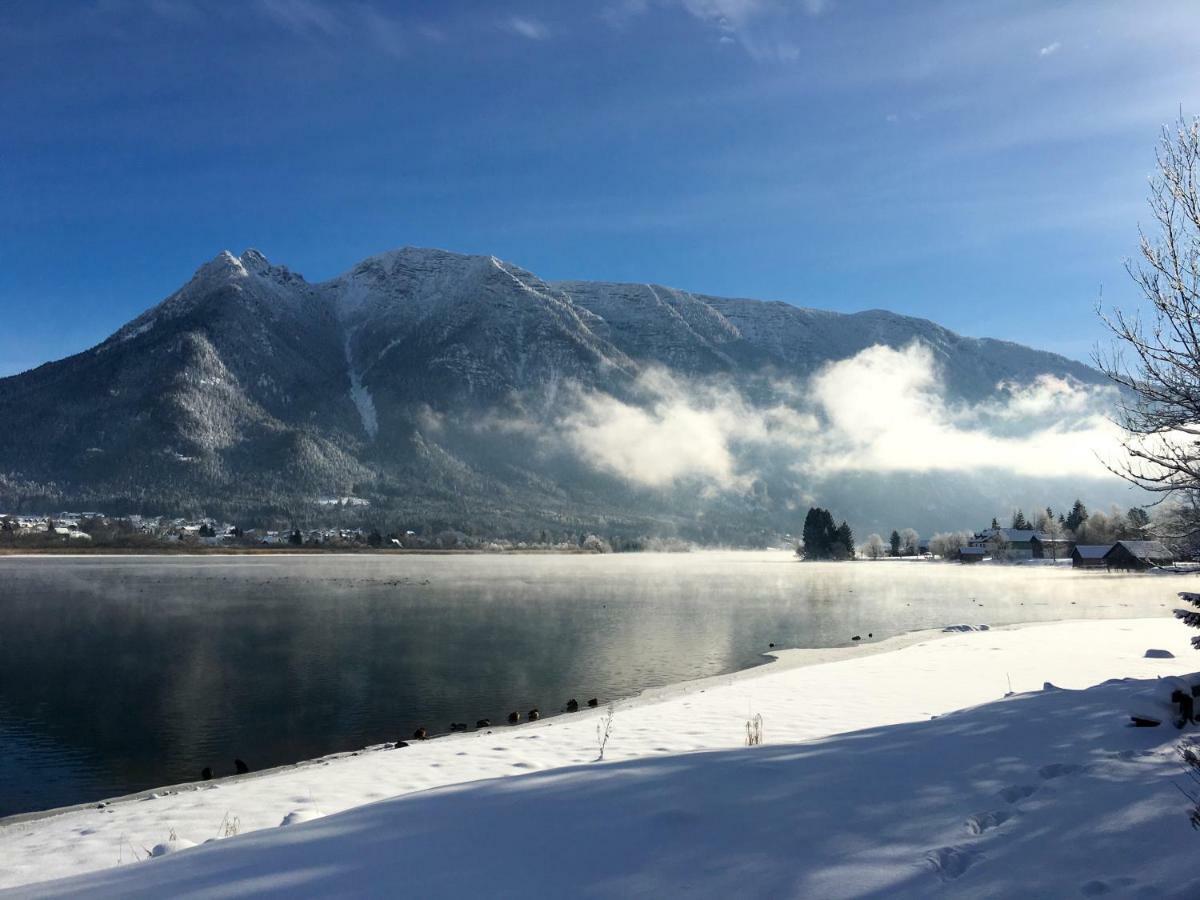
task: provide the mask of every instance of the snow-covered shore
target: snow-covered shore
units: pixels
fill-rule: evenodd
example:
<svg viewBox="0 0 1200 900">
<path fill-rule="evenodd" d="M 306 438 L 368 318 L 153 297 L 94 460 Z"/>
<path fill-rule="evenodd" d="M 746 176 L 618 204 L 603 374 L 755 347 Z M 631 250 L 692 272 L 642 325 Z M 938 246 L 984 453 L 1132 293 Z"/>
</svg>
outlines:
<svg viewBox="0 0 1200 900">
<path fill-rule="evenodd" d="M 1186 627 L 1167 618 L 1079 621 L 947 634 L 922 633 L 866 646 L 824 651 L 785 651 L 771 666 L 658 691 L 616 706 L 604 764 L 598 764 L 597 726 L 607 709 L 348 756 L 0 826 L 0 886 L 18 886 L 18 896 L 173 896 L 200 891 L 224 896 L 399 893 L 549 895 L 789 894 L 799 896 L 1087 896 L 1101 893 L 1200 896 L 1200 884 L 1172 877 L 1173 862 L 1198 847 L 1174 780 L 1183 780 L 1173 749 L 1181 734 L 1173 728 L 1132 729 L 1126 713 L 1154 683 L 1105 681 L 1181 675 L 1200 667 Z M 209 845 L 145 863 L 146 851 L 172 836 Z M 763 717 L 764 747 L 745 748 L 747 719 Z M 320 820 L 277 828 L 292 813 Z M 80 879 L 33 886 L 34 882 L 82 873 Z M 1173 657 L 1146 657 L 1148 649 L 1168 650 Z"/>
</svg>

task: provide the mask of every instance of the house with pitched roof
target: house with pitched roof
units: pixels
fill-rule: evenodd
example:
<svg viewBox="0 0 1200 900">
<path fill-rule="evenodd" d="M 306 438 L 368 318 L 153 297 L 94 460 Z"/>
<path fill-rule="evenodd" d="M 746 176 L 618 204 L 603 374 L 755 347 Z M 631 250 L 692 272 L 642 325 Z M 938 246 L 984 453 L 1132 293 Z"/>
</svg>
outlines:
<svg viewBox="0 0 1200 900">
<path fill-rule="evenodd" d="M 1075 545 L 1071 552 L 1072 564 L 1074 568 L 1101 569 L 1106 569 L 1104 558 L 1112 547 L 1109 543 L 1102 545 Z"/>
<path fill-rule="evenodd" d="M 1169 566 L 1174 564 L 1174 556 L 1166 546 L 1157 541 L 1117 541 L 1104 556 L 1104 563 L 1110 569 L 1139 571 L 1160 566 Z"/>
</svg>

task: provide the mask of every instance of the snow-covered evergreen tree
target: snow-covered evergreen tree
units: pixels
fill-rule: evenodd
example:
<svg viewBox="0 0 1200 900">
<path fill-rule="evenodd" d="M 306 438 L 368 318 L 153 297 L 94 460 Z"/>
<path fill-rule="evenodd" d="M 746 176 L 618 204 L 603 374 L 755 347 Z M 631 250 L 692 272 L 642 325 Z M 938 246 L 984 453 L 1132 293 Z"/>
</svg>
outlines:
<svg viewBox="0 0 1200 900">
<path fill-rule="evenodd" d="M 1200 629 L 1200 611 L 1195 611 L 1200 609 L 1200 593 L 1181 592 L 1177 595 L 1186 603 L 1190 604 L 1196 610 L 1182 609 L 1173 610 L 1175 617 L 1183 622 L 1187 626 Z M 1200 635 L 1192 637 L 1191 641 L 1194 648 L 1200 650 Z"/>
</svg>

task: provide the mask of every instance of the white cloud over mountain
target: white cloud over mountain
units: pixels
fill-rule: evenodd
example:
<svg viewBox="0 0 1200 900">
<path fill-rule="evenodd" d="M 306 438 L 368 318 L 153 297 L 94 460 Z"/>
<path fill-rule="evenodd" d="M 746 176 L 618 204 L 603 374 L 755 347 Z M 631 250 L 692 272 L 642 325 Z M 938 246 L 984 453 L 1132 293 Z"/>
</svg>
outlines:
<svg viewBox="0 0 1200 900">
<path fill-rule="evenodd" d="M 829 365 L 812 380 L 812 395 L 829 427 L 826 439 L 815 447 L 814 464 L 823 471 L 962 471 L 990 469 L 1026 476 L 1099 476 L 1105 474 L 1098 457 L 1110 458 L 1120 450 L 1118 430 L 1105 416 L 1115 399 L 1115 390 L 1080 385 L 1062 378 L 1043 376 L 1026 386 L 999 385 L 995 399 L 976 405 L 950 403 L 930 349 L 913 343 L 900 351 L 881 346 L 870 347 L 852 358 Z"/>
<path fill-rule="evenodd" d="M 565 407 L 572 410 L 542 434 L 542 439 L 569 452 L 594 469 L 646 488 L 663 488 L 693 479 L 714 490 L 744 490 L 753 482 L 764 456 L 792 460 L 794 470 L 819 477 L 847 473 L 959 472 L 992 471 L 1006 476 L 1098 478 L 1106 476 L 1101 459 L 1114 460 L 1120 454 L 1119 431 L 1105 416 L 1115 403 L 1115 390 L 1088 386 L 1056 376 L 1043 376 L 1026 385 L 999 383 L 992 399 L 974 404 L 948 400 L 945 381 L 928 346 L 916 342 L 900 350 L 875 345 L 852 357 L 825 366 L 805 384 L 775 383 L 773 403 L 761 406 L 721 381 L 692 381 L 656 368 L 639 377 L 633 396 L 622 399 L 603 392 L 576 388 Z"/>
</svg>

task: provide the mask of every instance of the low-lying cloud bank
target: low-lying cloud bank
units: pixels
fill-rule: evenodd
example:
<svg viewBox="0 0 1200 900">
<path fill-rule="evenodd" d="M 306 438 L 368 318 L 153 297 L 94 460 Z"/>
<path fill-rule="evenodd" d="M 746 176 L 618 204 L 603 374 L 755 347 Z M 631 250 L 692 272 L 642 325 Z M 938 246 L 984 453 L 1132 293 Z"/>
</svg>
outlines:
<svg viewBox="0 0 1200 900">
<path fill-rule="evenodd" d="M 1105 472 L 1098 458 L 1111 459 L 1120 452 L 1119 431 L 1106 417 L 1116 401 L 1115 389 L 1088 386 L 1045 374 L 1026 386 L 1001 384 L 995 397 L 979 404 L 950 404 L 930 349 L 914 343 L 900 351 L 877 345 L 825 368 L 812 380 L 812 398 L 829 426 L 825 442 L 815 447 L 813 463 L 820 471 L 963 471 L 990 469 L 1028 476 L 1100 476 Z"/>
<path fill-rule="evenodd" d="M 592 467 L 647 487 L 662 488 L 688 478 L 696 478 L 721 488 L 745 488 L 754 479 L 755 472 L 746 470 L 743 454 L 751 445 L 799 446 L 816 435 L 819 425 L 814 416 L 782 403 L 768 408 L 753 406 L 733 387 L 723 384 L 693 384 L 677 378 L 665 370 L 655 369 L 640 375 L 635 389 L 644 406 L 626 402 L 604 393 L 579 391 L 575 409 L 558 424 L 558 435 L 575 454 Z"/>
<path fill-rule="evenodd" d="M 590 467 L 642 487 L 660 489 L 695 480 L 709 490 L 745 490 L 755 481 L 764 458 L 782 460 L 796 472 L 819 478 L 840 473 L 957 472 L 993 471 L 1017 476 L 1098 478 L 1106 475 L 1100 460 L 1114 460 L 1121 454 L 1119 430 L 1106 418 L 1116 402 L 1116 391 L 1044 374 L 1028 385 L 998 384 L 994 396 L 976 404 L 948 400 L 945 380 L 929 347 L 915 342 L 901 350 L 879 345 L 824 367 L 805 383 L 773 382 L 768 405 L 754 403 L 728 381 L 688 380 L 661 368 L 643 372 L 627 399 L 574 386 L 555 405 L 568 411 L 548 424 L 508 420 L 491 426 L 534 434 L 547 448 L 567 452 Z"/>
</svg>

